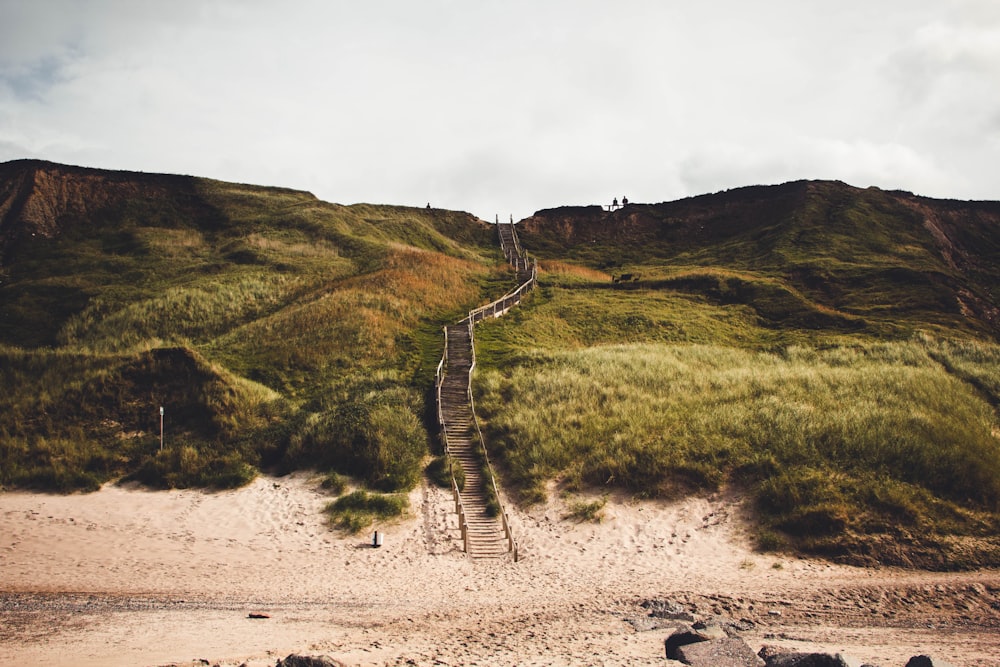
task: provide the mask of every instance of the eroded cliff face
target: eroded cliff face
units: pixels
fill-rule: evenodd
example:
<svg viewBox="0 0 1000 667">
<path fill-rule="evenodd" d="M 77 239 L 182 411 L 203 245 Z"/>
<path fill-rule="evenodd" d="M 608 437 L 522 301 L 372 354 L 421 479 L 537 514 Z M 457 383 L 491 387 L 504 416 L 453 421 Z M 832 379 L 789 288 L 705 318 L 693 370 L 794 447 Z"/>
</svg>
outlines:
<svg viewBox="0 0 1000 667">
<path fill-rule="evenodd" d="M 963 313 L 968 317 L 977 318 L 989 323 L 995 331 L 1000 332 L 1000 285 L 997 280 L 997 270 L 1000 266 L 1000 202 L 969 202 L 932 200 L 903 194 L 897 196 L 897 201 L 914 212 L 923 222 L 923 227 L 934 241 L 943 260 L 953 270 L 985 286 L 984 290 L 960 288 L 956 296 Z"/>
<path fill-rule="evenodd" d="M 84 224 L 102 211 L 120 206 L 129 200 L 160 201 L 176 201 L 179 194 L 194 195 L 195 179 L 191 177 L 88 169 L 32 160 L 19 160 L 0 164 L 0 262 L 5 263 L 20 244 L 31 238 L 55 238 L 72 225 Z"/>
</svg>

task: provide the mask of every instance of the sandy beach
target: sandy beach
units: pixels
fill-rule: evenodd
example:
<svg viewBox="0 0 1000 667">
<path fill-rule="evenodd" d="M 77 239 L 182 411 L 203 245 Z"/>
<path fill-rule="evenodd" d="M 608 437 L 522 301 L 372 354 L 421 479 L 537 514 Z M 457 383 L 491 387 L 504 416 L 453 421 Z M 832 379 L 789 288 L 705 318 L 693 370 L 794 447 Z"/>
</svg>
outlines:
<svg viewBox="0 0 1000 667">
<path fill-rule="evenodd" d="M 521 548 L 521 561 L 472 561 L 463 554 L 450 493 L 425 484 L 413 491 L 408 517 L 382 527 L 384 547 L 370 548 L 370 533 L 347 537 L 328 528 L 321 510 L 329 500 L 313 475 L 301 473 L 281 478 L 262 477 L 243 489 L 223 492 L 183 491 L 159 492 L 109 485 L 94 494 L 65 496 L 12 492 L 0 493 L 0 661 L 39 665 L 234 665 L 263 666 L 291 653 L 329 656 L 349 665 L 664 665 L 663 644 L 670 623 L 649 618 L 643 600 L 666 600 L 703 614 L 750 620 L 754 626 L 743 635 L 755 650 L 765 644 L 844 653 L 880 665 L 903 665 L 910 656 L 927 653 L 959 665 L 1000 665 L 1000 573 L 993 571 L 949 574 L 854 568 L 752 551 L 739 499 L 722 495 L 666 503 L 611 496 L 600 524 L 572 522 L 558 493 L 545 505 L 511 513 Z"/>
</svg>

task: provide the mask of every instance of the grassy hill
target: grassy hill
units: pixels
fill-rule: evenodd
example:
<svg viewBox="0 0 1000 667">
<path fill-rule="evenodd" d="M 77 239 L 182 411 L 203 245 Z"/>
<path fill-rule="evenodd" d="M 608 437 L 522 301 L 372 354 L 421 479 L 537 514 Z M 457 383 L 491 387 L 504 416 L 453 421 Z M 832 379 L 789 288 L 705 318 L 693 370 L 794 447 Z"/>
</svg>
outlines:
<svg viewBox="0 0 1000 667">
<path fill-rule="evenodd" d="M 32 161 L 0 164 L 0 384 L 0 485 L 62 489 L 93 488 L 106 480 L 126 474 L 157 486 L 244 484 L 260 466 L 287 468 L 308 465 L 355 474 L 381 489 L 405 489 L 415 484 L 427 448 L 426 397 L 442 347 L 440 327 L 509 285 L 513 277 L 502 269 L 491 226 L 465 213 L 373 205 L 342 206 L 325 203 L 304 192 L 241 185 L 188 177 L 92 170 Z M 159 451 L 159 406 L 165 406 L 165 448 Z"/>
<path fill-rule="evenodd" d="M 1000 564 L 1000 203 L 945 201 L 827 182 L 797 182 L 609 211 L 588 207 L 543 210 L 519 224 L 522 244 L 541 259 L 540 286 L 521 307 L 478 328 L 477 404 L 506 482 L 527 504 L 544 497 L 551 483 L 569 495 L 620 490 L 646 498 L 736 488 L 750 497 L 762 548 L 793 548 L 847 561 L 950 568 Z M 467 214 L 439 210 L 322 203 L 308 193 L 187 177 L 100 171 L 29 161 L 0 164 L 0 426 L 0 485 L 68 490 L 89 489 L 122 475 L 155 486 L 233 486 L 247 482 L 259 469 L 314 467 L 354 475 L 382 491 L 412 488 L 429 450 L 429 395 L 442 344 L 440 327 L 512 286 L 489 225 Z M 160 451 L 159 410 L 165 407 L 165 447 Z"/>
<path fill-rule="evenodd" d="M 1000 204 L 927 200 L 906 193 L 855 189 L 840 183 L 804 182 L 751 188 L 656 205 L 632 205 L 612 213 L 595 207 L 541 210 L 519 226 L 522 243 L 541 258 L 540 289 L 512 317 L 482 325 L 477 404 L 511 481 L 527 502 L 544 497 L 548 480 L 558 480 L 563 494 L 620 488 L 644 496 L 668 497 L 735 486 L 749 494 L 759 521 L 758 542 L 768 548 L 789 546 L 851 562 L 909 564 L 940 568 L 1000 563 L 1000 348 L 996 344 L 1000 278 Z"/>
</svg>

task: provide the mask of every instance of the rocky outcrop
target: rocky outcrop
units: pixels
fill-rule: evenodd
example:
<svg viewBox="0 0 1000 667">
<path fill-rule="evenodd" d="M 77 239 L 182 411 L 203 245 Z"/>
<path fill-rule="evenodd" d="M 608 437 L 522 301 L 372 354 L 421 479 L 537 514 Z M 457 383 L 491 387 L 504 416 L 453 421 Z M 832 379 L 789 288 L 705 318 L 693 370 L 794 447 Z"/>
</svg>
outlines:
<svg viewBox="0 0 1000 667">
<path fill-rule="evenodd" d="M 763 667 L 764 663 L 739 636 L 733 625 L 714 622 L 697 622 L 691 625 L 679 625 L 664 641 L 665 654 L 668 659 L 675 660 L 697 667 Z"/>
<path fill-rule="evenodd" d="M 326 656 L 322 656 L 316 657 L 291 654 L 283 660 L 279 659 L 276 664 L 276 667 L 344 667 L 344 663 L 342 663 Z"/>
<path fill-rule="evenodd" d="M 874 665 L 864 664 L 859 660 L 843 654 L 808 653 L 788 651 L 778 647 L 764 645 L 757 654 L 766 667 L 875 667 Z M 906 667 L 952 667 L 949 663 L 924 655 L 913 657 L 906 663 Z"/>
<path fill-rule="evenodd" d="M 767 667 L 862 667 L 862 663 L 858 660 L 838 653 L 834 655 L 819 653 L 788 652 L 774 647 L 764 646 L 757 654 Z"/>
<path fill-rule="evenodd" d="M 941 660 L 935 659 L 930 656 L 925 655 L 913 656 L 907 663 L 905 667 L 953 667 L 950 664 Z"/>
<path fill-rule="evenodd" d="M 643 601 L 640 606 L 648 611 L 648 616 L 624 618 L 639 632 L 668 628 L 672 629 L 663 641 L 666 659 L 697 667 L 705 666 L 722 667 L 876 667 L 846 654 L 794 651 L 778 646 L 764 645 L 756 654 L 740 634 L 757 629 L 756 623 L 748 619 L 735 620 L 717 614 L 705 616 L 697 612 L 695 603 L 661 599 Z M 905 667 L 952 667 L 949 663 L 923 655 L 912 657 Z M 702 619 L 689 623 L 677 619 L 693 617 Z M 980 585 L 974 585 L 976 591 L 986 589 Z"/>
<path fill-rule="evenodd" d="M 677 649 L 677 659 L 686 664 L 695 667 L 763 667 L 764 663 L 742 639 L 728 637 L 689 644 L 681 646 Z"/>
</svg>

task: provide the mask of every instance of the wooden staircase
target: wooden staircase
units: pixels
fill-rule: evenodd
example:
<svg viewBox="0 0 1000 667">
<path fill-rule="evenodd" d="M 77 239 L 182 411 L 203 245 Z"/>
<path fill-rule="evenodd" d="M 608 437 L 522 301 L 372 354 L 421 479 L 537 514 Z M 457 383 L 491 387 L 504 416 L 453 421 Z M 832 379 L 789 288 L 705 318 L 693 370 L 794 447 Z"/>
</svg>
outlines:
<svg viewBox="0 0 1000 667">
<path fill-rule="evenodd" d="M 472 558 L 501 558 L 509 552 L 508 540 L 500 516 L 490 516 L 487 510 L 487 484 L 493 485 L 493 480 L 483 476 L 483 456 L 477 452 L 480 441 L 468 393 L 472 361 L 472 345 L 468 320 L 447 327 L 447 366 L 441 389 L 441 411 L 445 426 L 445 435 L 448 452 L 456 463 L 460 464 L 465 476 L 464 488 L 459 493 L 465 521 L 467 534 L 467 551 Z"/>
<path fill-rule="evenodd" d="M 535 286 L 538 264 L 532 264 L 520 246 L 513 225 L 496 224 L 501 247 L 508 261 L 517 270 L 519 287 L 495 301 L 475 310 L 459 323 L 445 328 L 445 351 L 437 370 L 436 387 L 438 399 L 438 415 L 445 452 L 461 467 L 465 478 L 464 488 L 459 491 L 453 477 L 453 491 L 465 550 L 472 558 L 502 558 L 512 553 L 514 561 L 518 560 L 517 544 L 512 535 L 508 518 L 503 509 L 475 414 L 471 391 L 471 377 L 475 362 L 473 331 L 474 324 L 487 318 L 500 316 L 519 303 L 523 295 Z M 495 499 L 494 512 L 489 506 L 491 499 Z"/>
<path fill-rule="evenodd" d="M 521 247 L 513 224 L 497 224 L 497 229 L 501 247 L 508 261 L 517 271 L 519 284 L 526 283 L 531 277 L 532 271 L 531 266 L 526 254 Z"/>
</svg>

